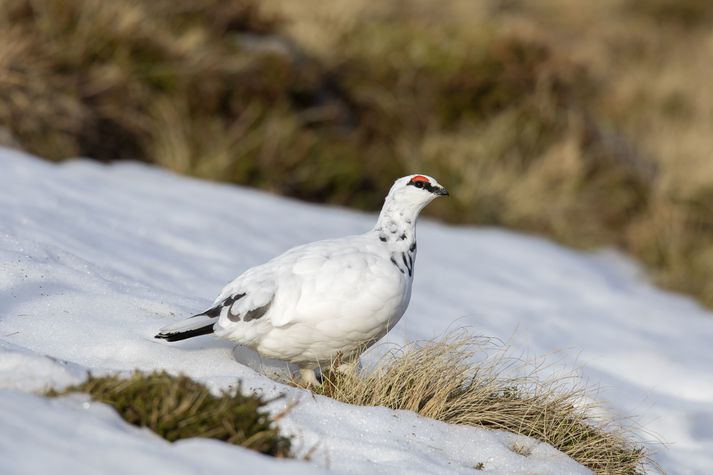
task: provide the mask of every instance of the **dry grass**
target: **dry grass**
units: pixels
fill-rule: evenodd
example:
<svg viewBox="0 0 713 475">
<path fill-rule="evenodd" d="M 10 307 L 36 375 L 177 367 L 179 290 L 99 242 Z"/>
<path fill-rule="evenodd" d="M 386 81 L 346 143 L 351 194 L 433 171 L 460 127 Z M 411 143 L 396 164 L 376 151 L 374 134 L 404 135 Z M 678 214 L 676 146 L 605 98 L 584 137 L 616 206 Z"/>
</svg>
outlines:
<svg viewBox="0 0 713 475">
<path fill-rule="evenodd" d="M 713 89 L 707 86 L 713 70 L 713 3 L 705 0 L 608 0 L 586 3 L 563 0 L 519 0 L 510 2 L 453 0 L 436 4 L 421 0 L 410 1 L 406 10 L 401 2 L 335 1 L 319 8 L 319 15 L 310 14 L 314 9 L 285 0 L 267 0 L 269 9 L 290 19 L 285 31 L 301 46 L 328 64 L 349 64 L 355 56 L 377 64 L 376 72 L 388 65 L 399 71 L 398 80 L 369 85 L 367 91 L 382 108 L 394 103 L 404 106 L 391 154 L 408 170 L 423 170 L 448 183 L 453 192 L 449 203 L 437 203 L 429 212 L 452 221 L 495 224 L 548 235 L 575 246 L 617 245 L 644 261 L 659 284 L 695 295 L 705 304 L 713 306 L 713 146 Z M 443 58 L 441 66 L 471 77 L 464 89 L 450 90 L 461 110 L 482 112 L 488 98 L 468 101 L 470 91 L 482 91 L 482 80 L 508 84 L 497 68 L 467 69 L 474 60 L 509 38 L 523 39 L 540 56 L 497 56 L 516 60 L 500 63 L 504 71 L 517 72 L 517 78 L 536 86 L 521 94 L 509 89 L 504 107 L 487 111 L 482 120 L 463 120 L 445 127 L 430 119 L 443 103 L 433 96 L 438 88 L 422 80 L 434 58 Z M 374 31 L 381 24 L 397 32 L 385 37 Z M 421 32 L 407 42 L 393 39 L 410 31 Z M 429 46 L 427 37 L 443 46 L 441 50 Z M 457 80 L 458 74 L 446 73 L 447 80 Z"/>
<path fill-rule="evenodd" d="M 269 0 L 265 4 L 291 20 L 286 29 L 296 42 L 328 63 L 348 63 L 365 36 L 381 48 L 370 48 L 364 57 L 404 72 L 398 80 L 383 88 L 372 84 L 368 90 L 380 103 L 403 103 L 411 117 L 401 121 L 392 155 L 409 170 L 419 169 L 435 175 L 454 189 L 449 203 L 437 203 L 430 212 L 452 221 L 496 224 L 548 235 L 578 247 L 617 244 L 648 264 L 657 282 L 694 295 L 713 306 L 713 230 L 710 219 L 713 208 L 713 134 L 713 96 L 707 83 L 713 72 L 709 58 L 713 53 L 713 3 L 702 0 L 609 0 L 585 4 L 563 0 L 496 2 L 471 2 L 459 0 L 437 3 L 413 0 L 406 11 L 400 2 L 336 1 L 312 15 L 312 9 L 284 0 Z M 424 38 L 394 44 L 372 32 L 380 21 L 401 32 L 412 29 L 442 44 L 446 53 L 436 56 L 466 69 L 470 61 L 504 38 L 519 38 L 544 53 L 533 70 L 535 87 L 522 96 L 510 91 L 505 108 L 486 113 L 484 121 L 463 121 L 446 128 L 426 119 L 440 102 L 432 99 L 434 87 L 421 83 L 404 89 L 421 78 L 430 53 Z M 469 102 L 460 90 L 452 96 L 467 110 L 477 110 L 488 101 Z M 470 77 L 508 81 L 486 69 L 469 72 Z M 506 71 L 518 71 L 519 78 L 526 69 L 504 63 Z M 552 84 L 565 85 L 564 91 L 547 87 Z M 480 90 L 477 79 L 466 87 Z M 430 99 L 434 103 L 424 106 L 413 105 Z M 418 119 L 422 127 L 410 127 Z"/>
<path fill-rule="evenodd" d="M 601 413 L 574 378 L 543 377 L 541 368 L 534 368 L 517 359 L 505 357 L 503 350 L 488 340 L 460 336 L 422 345 L 410 345 L 388 355 L 367 371 L 342 373 L 336 370 L 339 360 L 323 371 L 323 383 L 315 392 L 349 404 L 375 406 L 414 411 L 423 416 L 449 423 L 499 429 L 528 436 L 551 445 L 599 474 L 641 474 L 649 461 L 645 449 L 625 429 L 596 415 Z M 523 455 L 528 453 L 527 447 L 513 447 Z"/>
<path fill-rule="evenodd" d="M 218 396 L 214 395 L 203 385 L 185 376 L 173 376 L 165 372 L 144 373 L 136 372 L 126 379 L 118 376 L 90 377 L 81 384 L 67 388 L 60 392 L 52 391 L 48 394 L 54 397 L 72 393 L 88 393 L 93 400 L 112 406 L 122 418 L 131 424 L 149 429 L 170 442 L 186 438 L 199 437 L 211 438 L 242 446 L 275 457 L 291 457 L 290 439 L 281 436 L 267 412 L 262 409 L 266 402 L 255 395 L 243 396 L 239 389 L 233 392 L 224 392 Z"/>
<path fill-rule="evenodd" d="M 713 75 L 713 3 L 705 0 L 605 0 L 585 4 L 568 0 L 408 1 L 332 0 L 248 0 L 6 0 L 0 3 L 0 130 L 0 137 L 53 160 L 82 155 L 101 159 L 136 158 L 207 179 L 246 184 L 304 199 L 376 210 L 394 177 L 416 170 L 436 176 L 451 189 L 452 199 L 434 204 L 426 212 L 452 222 L 500 225 L 546 235 L 578 247 L 617 245 L 643 260 L 659 283 L 694 295 L 713 306 L 713 89 L 707 84 Z"/>
</svg>

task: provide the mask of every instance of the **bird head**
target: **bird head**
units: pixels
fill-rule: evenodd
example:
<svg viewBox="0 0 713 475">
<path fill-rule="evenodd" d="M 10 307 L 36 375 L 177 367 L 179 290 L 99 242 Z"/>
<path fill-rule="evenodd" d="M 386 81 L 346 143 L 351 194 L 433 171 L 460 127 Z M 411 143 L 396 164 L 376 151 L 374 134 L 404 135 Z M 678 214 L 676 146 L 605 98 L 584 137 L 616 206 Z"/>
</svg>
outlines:
<svg viewBox="0 0 713 475">
<path fill-rule="evenodd" d="M 449 194 L 446 188 L 442 186 L 433 178 L 429 176 L 420 174 L 416 174 L 403 177 L 396 180 L 389 194 L 401 202 L 424 206 L 429 203 L 434 199 L 441 196 L 448 196 Z"/>
<path fill-rule="evenodd" d="M 448 191 L 433 178 L 426 175 L 418 174 L 410 175 L 397 179 L 391 189 L 385 201 L 385 208 L 390 209 L 395 206 L 402 210 L 412 210 L 417 213 L 437 197 L 449 195 Z"/>
<path fill-rule="evenodd" d="M 410 226 L 415 224 L 416 219 L 422 209 L 437 197 L 449 195 L 448 191 L 433 178 L 427 175 L 415 174 L 400 178 L 395 181 L 386 199 L 378 220 L 375 229 L 390 229 L 395 233 L 400 222 L 406 223 Z"/>
<path fill-rule="evenodd" d="M 446 188 L 440 185 L 434 178 L 424 175 L 412 175 L 400 179 L 405 182 L 405 186 L 407 187 L 411 186 L 416 189 L 425 191 L 431 194 L 434 198 L 440 196 L 448 196 L 449 194 Z"/>
</svg>

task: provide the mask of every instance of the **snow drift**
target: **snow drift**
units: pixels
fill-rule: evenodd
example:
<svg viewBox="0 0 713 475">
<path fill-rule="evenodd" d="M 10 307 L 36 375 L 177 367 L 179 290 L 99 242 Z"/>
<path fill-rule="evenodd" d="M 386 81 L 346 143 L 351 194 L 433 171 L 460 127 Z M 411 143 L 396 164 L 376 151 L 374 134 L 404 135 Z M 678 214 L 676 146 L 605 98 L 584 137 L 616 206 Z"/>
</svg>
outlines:
<svg viewBox="0 0 713 475">
<path fill-rule="evenodd" d="M 240 272 L 300 243 L 361 232 L 372 227 L 377 216 L 328 207 L 309 205 L 246 189 L 201 182 L 142 165 L 122 163 L 109 166 L 81 160 L 55 166 L 15 151 L 0 150 L 0 388 L 0 452 L 4 473 L 19 473 L 51 467 L 58 473 L 124 473 L 131 469 L 159 473 L 232 472 L 238 467 L 266 471 L 315 472 L 326 468 L 338 473 L 440 473 L 469 472 L 480 462 L 492 473 L 590 473 L 546 444 L 535 443 L 531 457 L 516 455 L 509 449 L 520 436 L 470 427 L 454 427 L 401 411 L 349 406 L 281 385 L 234 361 L 231 344 L 207 337 L 170 345 L 152 339 L 158 327 L 206 308 L 219 289 Z M 451 227 L 422 220 L 419 226 L 419 254 L 410 309 L 386 340 L 400 343 L 439 336 L 458 326 L 505 340 L 518 352 L 531 356 L 557 352 L 555 359 L 580 368 L 588 383 L 602 387 L 599 397 L 623 415 L 639 414 L 645 439 L 653 432 L 672 445 L 659 449 L 655 459 L 672 473 L 705 473 L 713 463 L 713 316 L 689 299 L 661 291 L 646 282 L 636 266 L 612 251 L 592 255 L 568 250 L 544 240 L 493 229 Z M 76 396 L 49 401 L 28 392 L 50 386 L 61 386 L 81 380 L 86 372 L 129 371 L 136 368 L 181 371 L 218 389 L 232 386 L 239 377 L 245 389 L 288 396 L 272 405 L 275 412 L 296 399 L 298 404 L 279 426 L 294 437 L 298 452 L 311 455 L 311 461 L 279 461 L 215 441 L 193 440 L 170 444 L 148 432 L 126 425 L 107 407 Z"/>
</svg>

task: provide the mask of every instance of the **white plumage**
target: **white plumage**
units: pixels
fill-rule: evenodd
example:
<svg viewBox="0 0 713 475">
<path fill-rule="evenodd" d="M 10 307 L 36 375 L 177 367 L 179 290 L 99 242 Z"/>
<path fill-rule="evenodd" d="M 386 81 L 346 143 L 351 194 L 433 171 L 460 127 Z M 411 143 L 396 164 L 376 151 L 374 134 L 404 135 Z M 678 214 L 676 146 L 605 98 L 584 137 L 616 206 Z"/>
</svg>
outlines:
<svg viewBox="0 0 713 475">
<path fill-rule="evenodd" d="M 328 363 L 338 355 L 345 361 L 358 360 L 358 353 L 381 338 L 399 321 L 409 304 L 416 254 L 415 224 L 420 211 L 437 196 L 449 193 L 432 178 L 424 175 L 413 175 L 397 179 L 387 196 L 375 228 L 365 234 L 315 242 L 293 248 L 266 263 L 248 270 L 224 287 L 211 308 L 188 319 L 163 328 L 156 338 L 174 341 L 210 333 L 252 348 L 265 357 L 287 361 L 300 366 L 303 380 L 311 384 L 316 383 L 314 368 Z"/>
</svg>

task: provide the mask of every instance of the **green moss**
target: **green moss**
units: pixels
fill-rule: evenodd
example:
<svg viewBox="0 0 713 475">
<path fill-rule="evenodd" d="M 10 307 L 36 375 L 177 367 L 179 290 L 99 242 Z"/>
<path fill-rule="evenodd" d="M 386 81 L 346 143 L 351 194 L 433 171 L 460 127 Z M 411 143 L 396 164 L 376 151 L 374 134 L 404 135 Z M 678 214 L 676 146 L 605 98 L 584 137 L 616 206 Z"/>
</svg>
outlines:
<svg viewBox="0 0 713 475">
<path fill-rule="evenodd" d="M 91 376 L 82 384 L 70 387 L 60 392 L 52 391 L 49 396 L 59 396 L 71 393 L 88 393 L 93 400 L 110 405 L 128 422 L 139 427 L 146 427 L 170 442 L 182 439 L 196 437 L 213 438 L 244 447 L 277 457 L 291 457 L 290 439 L 281 436 L 264 408 L 265 400 L 253 395 L 243 396 L 239 389 L 233 392 L 224 392 L 217 396 L 212 394 L 205 386 L 183 375 L 173 376 L 165 372 L 155 372 L 147 374 L 136 372 L 127 379 L 116 376 L 95 377 Z"/>
</svg>

